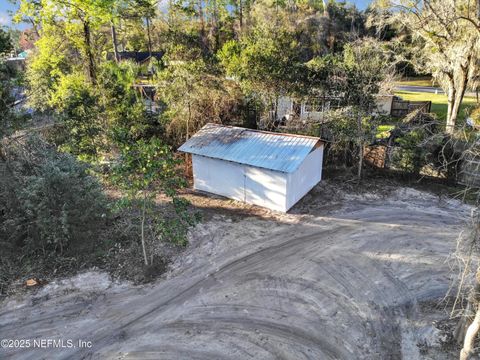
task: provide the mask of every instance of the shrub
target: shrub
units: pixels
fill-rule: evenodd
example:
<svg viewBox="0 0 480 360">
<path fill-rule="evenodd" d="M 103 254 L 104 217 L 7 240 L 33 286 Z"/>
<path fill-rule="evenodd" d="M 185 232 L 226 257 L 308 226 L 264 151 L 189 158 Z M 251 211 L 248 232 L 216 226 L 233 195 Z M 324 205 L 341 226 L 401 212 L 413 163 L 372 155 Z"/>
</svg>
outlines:
<svg viewBox="0 0 480 360">
<path fill-rule="evenodd" d="M 307 134 L 320 137 L 328 141 L 328 147 L 325 156 L 325 160 L 327 164 L 331 164 L 347 166 L 351 166 L 357 163 L 359 154 L 359 148 L 358 143 L 369 144 L 374 141 L 376 133 L 376 127 L 380 117 L 374 116 L 361 116 L 361 128 L 359 128 L 358 119 L 359 114 L 358 110 L 353 107 L 344 107 L 344 108 L 328 111 L 324 113 L 322 122 L 317 124 L 313 124 Z"/>
<path fill-rule="evenodd" d="M 393 167 L 412 174 L 419 174 L 421 169 L 426 163 L 427 152 L 423 143 L 426 139 L 426 135 L 424 129 L 416 129 L 406 133 L 401 137 L 396 140 L 396 142 L 399 146 L 393 157 L 392 162 Z"/>
<path fill-rule="evenodd" d="M 81 159 L 87 161 L 92 161 L 97 157 L 101 144 L 100 135 L 102 128 L 102 124 L 100 120 L 100 109 L 98 103 L 97 96 L 93 88 L 86 81 L 83 76 L 75 73 L 61 77 L 51 100 L 52 105 L 56 107 L 56 110 L 60 119 L 60 131 L 57 137 L 56 142 L 60 145 L 60 149 L 77 156 Z"/>
<path fill-rule="evenodd" d="M 102 117 L 105 122 L 105 134 L 110 145 L 121 147 L 126 144 L 142 139 L 147 139 L 162 132 L 162 128 L 159 123 L 159 118 L 157 115 L 148 113 L 141 95 L 139 91 L 132 86 L 136 81 L 139 71 L 138 66 L 131 62 L 125 61 L 118 64 L 114 62 L 108 62 L 104 64 L 99 68 L 98 84 L 98 100 L 102 107 Z"/>
<path fill-rule="evenodd" d="M 7 147 L 7 160 L 8 183 L 5 182 L 1 196 L 4 208 L 0 209 L 1 231 L 6 237 L 12 248 L 21 249 L 24 254 L 40 254 L 44 256 L 74 256 L 83 249 L 93 249 L 97 241 L 97 236 L 104 223 L 107 212 L 107 204 L 100 185 L 97 180 L 88 174 L 86 165 L 79 162 L 71 155 L 59 153 L 37 138 L 30 138 L 23 144 Z"/>
<path fill-rule="evenodd" d="M 138 222 L 140 226 L 140 232 L 139 236 L 142 247 L 144 264 L 149 265 L 150 248 L 154 246 L 148 246 L 149 238 L 165 240 L 178 245 L 186 245 L 187 228 L 195 223 L 195 218 L 190 216 L 187 210 L 188 202 L 178 197 L 177 190 L 185 185 L 185 180 L 177 174 L 177 167 L 179 160 L 175 157 L 170 148 L 157 138 L 152 138 L 148 141 L 141 140 L 122 148 L 122 153 L 114 173 L 114 180 L 126 191 L 127 197 L 122 203 L 138 213 Z M 162 216 L 155 207 L 155 198 L 161 192 L 172 200 L 173 210 L 171 217 Z"/>
</svg>

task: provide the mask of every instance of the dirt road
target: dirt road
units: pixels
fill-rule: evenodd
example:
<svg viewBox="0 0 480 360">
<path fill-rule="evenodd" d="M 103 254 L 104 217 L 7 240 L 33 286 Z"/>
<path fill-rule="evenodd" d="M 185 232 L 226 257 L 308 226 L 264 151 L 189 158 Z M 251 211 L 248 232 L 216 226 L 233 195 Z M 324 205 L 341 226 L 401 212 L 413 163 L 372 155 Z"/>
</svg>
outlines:
<svg viewBox="0 0 480 360">
<path fill-rule="evenodd" d="M 64 358 L 169 359 L 405 359 L 423 358 L 417 342 L 432 340 L 432 326 L 421 317 L 418 303 L 441 300 L 450 285 L 447 256 L 451 252 L 469 214 L 469 207 L 428 194 L 404 188 L 383 198 L 347 196 L 321 216 L 285 215 L 274 221 L 254 217 L 237 219 L 219 215 L 195 230 L 189 250 L 176 260 L 168 277 L 150 286 L 135 287 L 127 284 L 112 284 L 103 274 L 89 273 L 73 280 L 49 285 L 34 295 L 21 299 L 9 299 L 3 303 L 0 318 L 0 338 L 17 339 L 53 338 L 92 341 L 92 348 L 0 349 L 0 354 L 16 359 Z M 319 195 L 310 199 L 311 204 L 321 204 L 323 198 Z"/>
</svg>

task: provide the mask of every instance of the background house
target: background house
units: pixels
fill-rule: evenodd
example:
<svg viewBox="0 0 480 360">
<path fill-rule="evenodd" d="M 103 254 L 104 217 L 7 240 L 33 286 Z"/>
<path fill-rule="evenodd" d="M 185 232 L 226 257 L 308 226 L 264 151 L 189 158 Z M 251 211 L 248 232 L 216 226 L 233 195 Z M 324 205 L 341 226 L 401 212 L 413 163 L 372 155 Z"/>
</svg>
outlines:
<svg viewBox="0 0 480 360">
<path fill-rule="evenodd" d="M 312 101 L 297 101 L 290 97 L 284 96 L 278 98 L 276 120 L 280 122 L 285 122 L 295 118 L 301 121 L 311 121 L 318 122 L 323 120 L 323 114 L 327 111 L 337 109 L 340 107 L 340 99 L 323 97 L 319 97 Z M 390 115 L 392 111 L 392 105 L 394 101 L 394 95 L 377 95 L 375 98 L 376 108 L 377 106 L 376 112 L 380 114 Z"/>
</svg>

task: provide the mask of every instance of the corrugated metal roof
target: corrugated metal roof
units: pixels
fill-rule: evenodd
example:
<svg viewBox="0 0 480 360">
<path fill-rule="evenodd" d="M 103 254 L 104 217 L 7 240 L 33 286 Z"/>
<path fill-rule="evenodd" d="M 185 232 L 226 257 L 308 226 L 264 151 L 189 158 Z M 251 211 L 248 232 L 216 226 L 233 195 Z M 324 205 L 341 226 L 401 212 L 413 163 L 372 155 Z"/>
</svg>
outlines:
<svg viewBox="0 0 480 360">
<path fill-rule="evenodd" d="M 180 151 L 193 154 L 230 161 L 243 164 L 289 173 L 295 171 L 320 140 L 319 138 L 289 134 L 276 133 L 214 124 L 207 124 L 179 148 Z"/>
</svg>

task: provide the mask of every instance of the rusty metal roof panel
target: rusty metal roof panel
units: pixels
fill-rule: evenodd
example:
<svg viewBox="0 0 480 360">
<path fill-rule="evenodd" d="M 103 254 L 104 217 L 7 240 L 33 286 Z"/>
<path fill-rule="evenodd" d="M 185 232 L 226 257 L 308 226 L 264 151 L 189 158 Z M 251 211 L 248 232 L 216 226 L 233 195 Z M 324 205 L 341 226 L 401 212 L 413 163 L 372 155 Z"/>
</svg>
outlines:
<svg viewBox="0 0 480 360">
<path fill-rule="evenodd" d="M 213 124 L 207 124 L 178 149 L 179 151 L 248 165 L 288 173 L 294 172 L 300 165 L 306 157 L 321 140 L 315 137 L 269 132 L 236 127 Z"/>
</svg>

